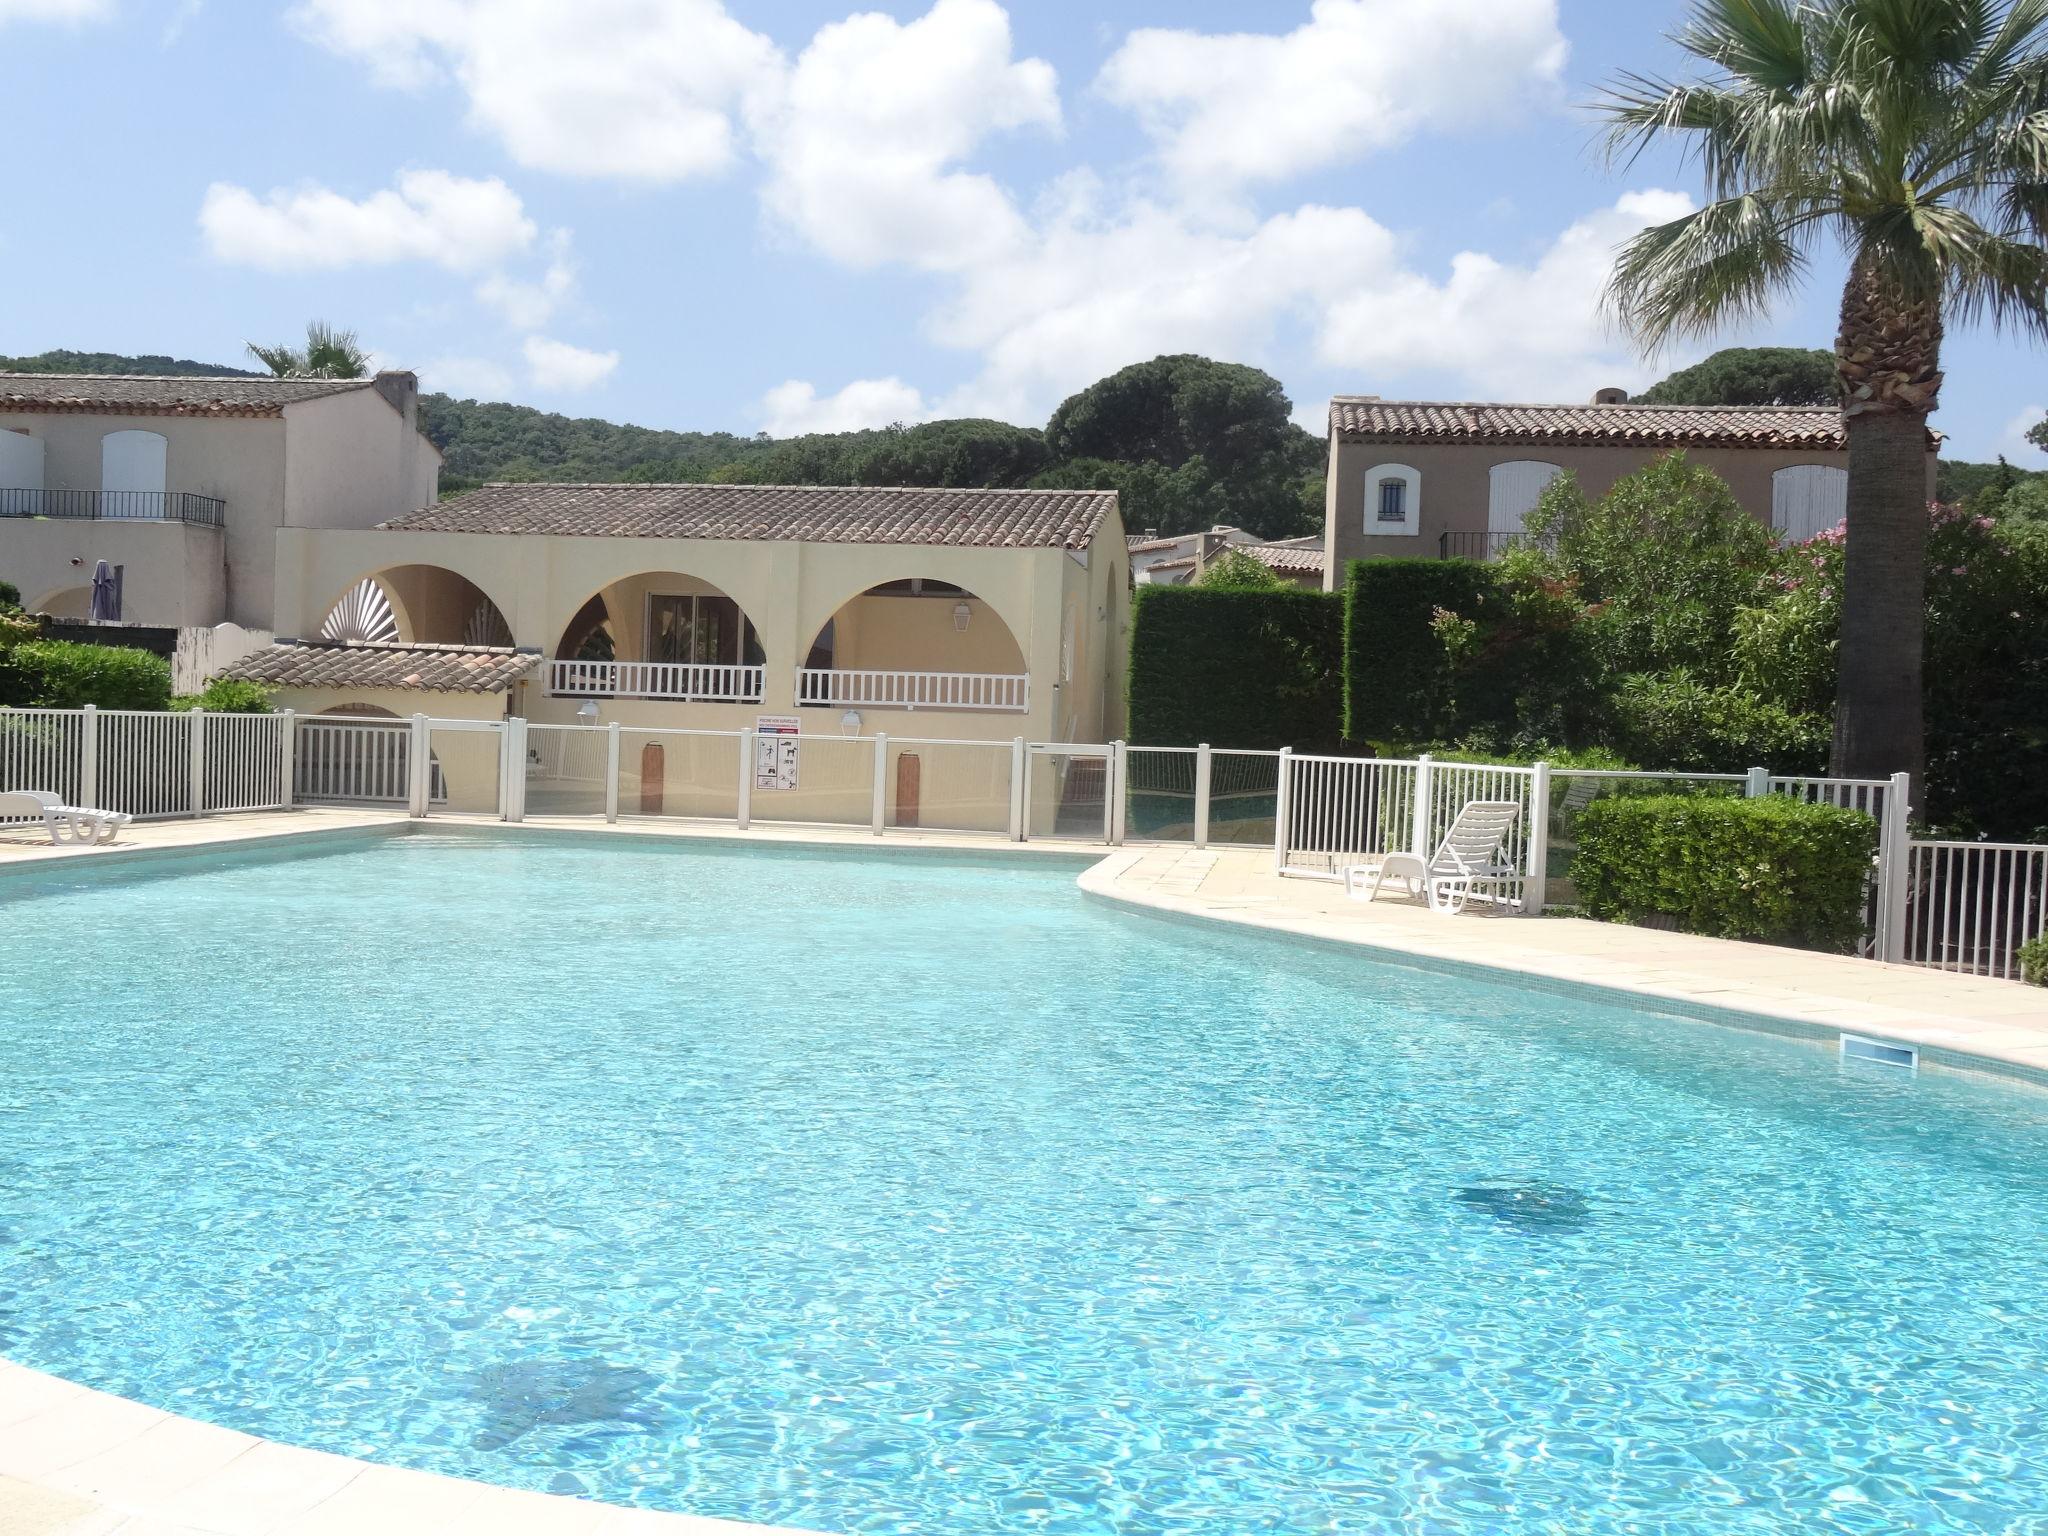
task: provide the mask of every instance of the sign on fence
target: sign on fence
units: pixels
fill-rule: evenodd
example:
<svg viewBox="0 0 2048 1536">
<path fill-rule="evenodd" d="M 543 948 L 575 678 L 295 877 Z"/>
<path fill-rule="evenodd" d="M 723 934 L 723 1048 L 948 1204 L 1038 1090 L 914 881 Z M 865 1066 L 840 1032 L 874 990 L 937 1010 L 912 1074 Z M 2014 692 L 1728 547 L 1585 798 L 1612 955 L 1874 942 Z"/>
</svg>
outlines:
<svg viewBox="0 0 2048 1536">
<path fill-rule="evenodd" d="M 759 790 L 796 790 L 799 783 L 799 746 L 801 723 L 798 717 L 763 715 L 756 719 L 754 787 Z"/>
</svg>

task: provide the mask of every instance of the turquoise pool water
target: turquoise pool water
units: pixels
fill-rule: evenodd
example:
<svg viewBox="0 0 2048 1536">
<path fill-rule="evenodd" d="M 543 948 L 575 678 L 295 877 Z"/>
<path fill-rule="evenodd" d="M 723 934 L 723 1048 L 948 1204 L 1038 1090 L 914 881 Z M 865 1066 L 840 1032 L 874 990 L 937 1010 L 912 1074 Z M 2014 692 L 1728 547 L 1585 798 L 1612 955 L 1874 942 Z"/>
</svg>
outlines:
<svg viewBox="0 0 2048 1536">
<path fill-rule="evenodd" d="M 843 1533 L 1372 1533 L 2021 1532 L 2048 1504 L 2048 1095 L 1957 1077 L 1842 1065 L 1814 1047 L 1121 913 L 1078 896 L 1070 868 L 473 837 L 406 837 L 312 857 L 251 859 L 165 876 L 0 882 L 0 1353 L 92 1385 L 280 1440 L 498 1482 Z"/>
</svg>

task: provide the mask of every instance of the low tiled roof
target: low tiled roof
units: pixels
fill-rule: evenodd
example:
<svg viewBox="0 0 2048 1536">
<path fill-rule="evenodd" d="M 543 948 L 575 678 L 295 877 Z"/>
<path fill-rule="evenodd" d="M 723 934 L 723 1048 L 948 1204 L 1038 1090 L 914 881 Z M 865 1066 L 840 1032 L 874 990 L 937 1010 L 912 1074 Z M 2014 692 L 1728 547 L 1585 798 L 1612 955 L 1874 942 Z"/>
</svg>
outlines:
<svg viewBox="0 0 2048 1536">
<path fill-rule="evenodd" d="M 0 373 L 0 411 L 77 412 L 225 417 L 277 416 L 287 404 L 375 387 L 373 378 L 351 380 Z"/>
<path fill-rule="evenodd" d="M 1841 450 L 1846 446 L 1839 411 L 1829 406 L 1780 406 L 1563 405 L 1404 401 L 1338 396 L 1330 407 L 1331 428 L 1344 437 L 1370 441 L 1468 443 L 1511 443 L 1656 447 L 1742 447 Z"/>
<path fill-rule="evenodd" d="M 540 656 L 511 649 L 446 645 L 354 642 L 304 642 L 275 644 L 230 664 L 218 676 L 286 687 L 362 689 L 398 689 L 475 694 L 504 692 L 539 665 Z"/>
<path fill-rule="evenodd" d="M 1086 548 L 1117 501 L 1112 491 L 588 483 L 495 483 L 380 525 L 392 531 L 963 546 Z"/>
<path fill-rule="evenodd" d="M 1325 567 L 1324 549 L 1287 545 L 1266 544 L 1236 547 L 1238 552 L 1247 555 L 1276 571 L 1298 573 L 1321 573 Z"/>
</svg>

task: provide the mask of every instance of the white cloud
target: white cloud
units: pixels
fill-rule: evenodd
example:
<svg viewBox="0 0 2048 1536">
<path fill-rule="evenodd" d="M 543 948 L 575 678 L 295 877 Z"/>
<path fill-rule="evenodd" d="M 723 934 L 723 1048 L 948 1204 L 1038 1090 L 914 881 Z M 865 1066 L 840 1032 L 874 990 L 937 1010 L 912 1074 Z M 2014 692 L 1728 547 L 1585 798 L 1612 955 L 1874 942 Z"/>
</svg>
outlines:
<svg viewBox="0 0 2048 1536">
<path fill-rule="evenodd" d="M 1625 194 L 1614 204 L 1572 224 L 1529 266 L 1517 266 L 1478 252 L 1459 253 L 1442 281 L 1402 269 L 1357 272 L 1349 293 L 1331 305 L 1318 335 L 1317 351 L 1325 362 L 1365 370 L 1374 380 L 1422 370 L 1452 374 L 1486 396 L 1540 400 L 1583 400 L 1598 386 L 1648 383 L 1650 370 L 1604 322 L 1599 302 L 1618 245 L 1646 225 L 1678 218 L 1693 208 L 1691 197 L 1679 192 L 1651 190 Z"/>
<path fill-rule="evenodd" d="M 523 354 L 527 362 L 529 380 L 535 387 L 545 391 L 560 393 L 582 392 L 602 384 L 615 370 L 621 358 L 617 351 L 600 352 L 539 336 L 530 336 L 524 341 Z"/>
<path fill-rule="evenodd" d="M 1492 115 L 1557 85 L 1568 53 L 1553 0 L 1315 0 L 1309 21 L 1285 34 L 1209 34 L 1156 28 L 1133 31 L 1105 66 L 1096 83 L 1109 99 L 1136 111 L 1174 177 L 1185 186 L 1233 185 L 1294 175 L 1402 142 L 1423 129 L 1460 125 Z"/>
<path fill-rule="evenodd" d="M 466 356 L 442 356 L 421 366 L 418 370 L 423 389 L 442 392 L 456 397 L 486 400 L 503 400 L 512 397 L 516 382 L 510 370 L 489 359 Z"/>
<path fill-rule="evenodd" d="M 791 380 L 767 392 L 762 401 L 762 430 L 777 438 L 816 432 L 852 431 L 920 420 L 930 415 L 920 391 L 896 377 L 853 381 L 831 395 L 821 397 L 809 381 Z"/>
<path fill-rule="evenodd" d="M 0 0 L 0 26 L 12 21 L 75 23 L 101 19 L 111 14 L 111 0 Z"/>
<path fill-rule="evenodd" d="M 1013 60 L 1008 16 L 994 0 L 937 0 L 926 15 L 905 25 L 875 12 L 823 27 L 804 50 L 773 103 L 754 114 L 757 138 L 771 172 L 762 196 L 770 212 L 832 259 L 857 267 L 898 261 L 935 270 L 954 270 L 1006 251 L 1025 239 L 1025 225 L 1008 192 L 990 177 L 956 168 L 989 133 L 1025 127 L 1058 129 L 1060 110 L 1055 71 L 1041 59 Z"/>
<path fill-rule="evenodd" d="M 529 246 L 537 234 L 517 195 L 499 179 L 469 180 L 440 170 L 401 173 L 395 190 L 382 190 L 358 202 L 319 186 L 275 190 L 262 199 L 246 188 L 224 183 L 209 186 L 198 219 L 212 253 L 222 261 L 274 270 L 319 270 L 417 260 L 467 272 L 492 265 Z"/>
<path fill-rule="evenodd" d="M 340 0 L 306 0 L 291 14 L 304 33 L 336 52 L 362 59 L 382 83 L 410 88 L 451 77 L 466 94 L 472 125 L 497 137 L 520 164 L 553 172 L 664 182 L 722 171 L 736 156 L 735 114 L 756 94 L 772 89 L 783 62 L 772 42 L 731 18 L 720 0 Z"/>
<path fill-rule="evenodd" d="M 2031 468 L 2043 450 L 2026 438 L 2027 431 L 2043 421 L 2048 408 L 2040 404 L 2030 404 L 2011 417 L 2005 424 L 1997 440 L 1995 451 L 2024 468 Z"/>
<path fill-rule="evenodd" d="M 490 273 L 476 288 L 477 299 L 503 316 L 509 326 L 528 332 L 546 326 L 575 288 L 576 270 L 570 253 L 571 235 L 566 229 L 557 229 L 549 235 L 550 260 L 544 273 L 536 281 L 524 281 L 500 272 Z"/>
</svg>

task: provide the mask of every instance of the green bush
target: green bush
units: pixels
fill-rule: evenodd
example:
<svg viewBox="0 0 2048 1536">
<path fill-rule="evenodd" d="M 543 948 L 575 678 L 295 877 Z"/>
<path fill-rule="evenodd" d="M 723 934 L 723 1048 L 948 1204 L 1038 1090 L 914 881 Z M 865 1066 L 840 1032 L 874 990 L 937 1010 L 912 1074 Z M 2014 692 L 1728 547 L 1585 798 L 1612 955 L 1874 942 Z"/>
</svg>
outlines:
<svg viewBox="0 0 2048 1536">
<path fill-rule="evenodd" d="M 1604 798 L 1588 806 L 1578 820 L 1571 876 L 1587 915 L 1603 920 L 1630 922 L 1668 916 L 1687 932 L 1834 951 L 1850 950 L 1862 932 L 1866 886 L 1878 831 L 1875 819 L 1859 812 L 1772 796 L 1754 799 L 1664 795 Z"/>
<path fill-rule="evenodd" d="M 171 669 L 166 660 L 142 650 L 51 640 L 26 640 L 0 651 L 0 704 L 34 707 L 77 708 L 89 704 L 111 709 L 162 710 L 169 706 Z"/>
<path fill-rule="evenodd" d="M 1128 738 L 1144 745 L 1211 745 L 1253 749 L 1326 743 L 1337 736 L 1342 712 L 1343 601 L 1338 595 L 1305 590 L 1239 591 L 1149 585 L 1138 587 L 1133 609 L 1128 698 Z"/>
<path fill-rule="evenodd" d="M 2022 980 L 2028 984 L 2036 986 L 2048 986 L 2048 936 L 2043 936 L 2022 944 L 2016 952 Z"/>
<path fill-rule="evenodd" d="M 1635 676 L 1622 678 L 1610 702 L 1612 746 L 1645 769 L 1735 773 L 1761 765 L 1782 773 L 1815 773 L 1824 769 L 1830 744 L 1830 724 L 1822 717 L 1796 714 L 1734 686 L 1708 686 L 1682 672 L 1663 677 Z"/>
<path fill-rule="evenodd" d="M 1454 677 L 1450 656 L 1432 621 L 1440 611 L 1475 619 L 1491 612 L 1499 601 L 1494 570 L 1470 560 L 1357 560 L 1348 567 L 1343 595 L 1343 734 L 1352 739 L 1430 740 L 1458 734 Z"/>
<path fill-rule="evenodd" d="M 273 692 L 263 684 L 248 681 L 216 678 L 210 681 L 200 693 L 176 695 L 170 699 L 168 708 L 179 711 L 198 710 L 211 713 L 266 713 L 271 711 Z"/>
<path fill-rule="evenodd" d="M 1199 578 L 1196 585 L 1206 590 L 1268 591 L 1280 589 L 1288 585 L 1265 564 L 1240 551 L 1230 550 L 1212 562 Z"/>
<path fill-rule="evenodd" d="M 10 582 L 0 580 L 0 612 L 10 612 L 19 610 L 21 606 L 21 595 L 18 587 Z"/>
</svg>

